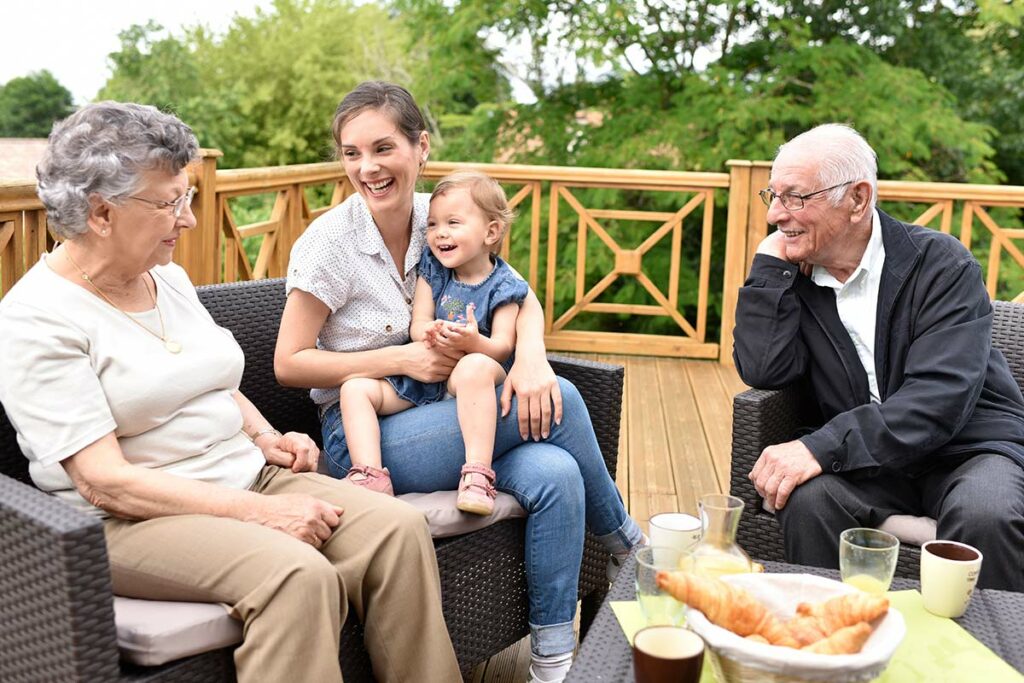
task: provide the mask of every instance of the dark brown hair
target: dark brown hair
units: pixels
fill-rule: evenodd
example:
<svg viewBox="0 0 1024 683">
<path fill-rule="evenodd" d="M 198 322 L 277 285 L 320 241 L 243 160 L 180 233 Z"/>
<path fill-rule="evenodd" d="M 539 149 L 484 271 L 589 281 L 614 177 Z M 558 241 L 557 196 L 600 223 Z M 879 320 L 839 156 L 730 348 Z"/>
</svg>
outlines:
<svg viewBox="0 0 1024 683">
<path fill-rule="evenodd" d="M 418 144 L 422 133 L 426 130 L 424 117 L 409 91 L 398 85 L 382 81 L 366 81 L 361 83 L 344 97 L 337 107 L 332 124 L 332 130 L 336 146 L 340 148 L 341 143 L 340 134 L 344 125 L 363 112 L 370 110 L 388 111 L 398 128 L 412 145 Z"/>
</svg>

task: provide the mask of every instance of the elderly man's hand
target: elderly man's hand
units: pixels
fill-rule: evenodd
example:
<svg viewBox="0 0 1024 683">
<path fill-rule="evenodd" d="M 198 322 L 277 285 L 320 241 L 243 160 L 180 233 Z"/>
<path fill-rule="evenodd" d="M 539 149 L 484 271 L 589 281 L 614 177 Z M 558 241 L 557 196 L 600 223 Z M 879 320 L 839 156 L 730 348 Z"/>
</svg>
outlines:
<svg viewBox="0 0 1024 683">
<path fill-rule="evenodd" d="M 786 251 L 783 241 L 783 233 L 779 230 L 775 230 L 767 235 L 759 244 L 756 250 L 756 253 L 764 254 L 778 258 L 782 260 L 787 260 Z"/>
<path fill-rule="evenodd" d="M 314 441 L 306 434 L 294 432 L 289 432 L 283 435 L 278 435 L 271 433 L 266 434 L 257 439 L 257 445 L 261 448 L 267 463 L 290 469 L 294 472 L 316 471 L 320 452 Z"/>
<path fill-rule="evenodd" d="M 767 447 L 762 453 L 749 475 L 757 491 L 771 507 L 777 510 L 783 508 L 796 487 L 821 474 L 822 470 L 814 456 L 801 441 L 796 440 Z"/>
</svg>

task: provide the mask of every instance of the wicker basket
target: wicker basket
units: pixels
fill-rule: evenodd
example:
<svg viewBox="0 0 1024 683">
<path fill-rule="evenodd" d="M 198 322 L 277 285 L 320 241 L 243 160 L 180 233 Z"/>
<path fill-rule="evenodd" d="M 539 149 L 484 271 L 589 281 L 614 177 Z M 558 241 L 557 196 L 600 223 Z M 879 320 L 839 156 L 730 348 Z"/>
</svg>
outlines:
<svg viewBox="0 0 1024 683">
<path fill-rule="evenodd" d="M 854 683 L 873 680 L 883 672 L 905 633 L 905 623 L 898 611 L 890 608 L 889 612 L 881 619 L 861 652 L 853 655 L 821 655 L 751 642 L 712 624 L 699 611 L 689 610 L 688 625 L 705 639 L 712 667 L 720 683 L 806 683 L 810 681 L 824 681 L 828 683 Z M 836 581 L 806 574 L 747 574 L 724 577 L 726 581 L 743 588 L 760 600 L 780 618 L 791 618 L 798 602 L 816 602 L 856 590 Z"/>
</svg>

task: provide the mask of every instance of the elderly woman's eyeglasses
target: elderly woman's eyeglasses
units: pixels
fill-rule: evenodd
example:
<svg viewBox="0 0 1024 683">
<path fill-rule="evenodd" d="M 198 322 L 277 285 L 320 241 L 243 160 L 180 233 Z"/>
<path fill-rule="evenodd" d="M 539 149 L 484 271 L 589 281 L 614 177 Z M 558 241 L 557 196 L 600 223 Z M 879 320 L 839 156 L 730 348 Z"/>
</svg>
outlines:
<svg viewBox="0 0 1024 683">
<path fill-rule="evenodd" d="M 843 183 L 802 195 L 792 192 L 778 194 L 769 188 L 765 188 L 758 193 L 765 205 L 770 207 L 773 200 L 778 198 L 784 208 L 790 211 L 796 211 L 804 208 L 805 200 L 837 188 L 851 184 L 856 181 L 847 181 Z"/>
<path fill-rule="evenodd" d="M 179 218 L 184 210 L 185 206 L 189 205 L 198 191 L 197 187 L 193 186 L 188 189 L 186 193 L 174 200 L 170 201 L 153 200 L 135 196 L 128 196 L 127 199 L 132 199 L 150 204 L 161 209 L 170 208 L 172 213 L 175 218 Z"/>
</svg>

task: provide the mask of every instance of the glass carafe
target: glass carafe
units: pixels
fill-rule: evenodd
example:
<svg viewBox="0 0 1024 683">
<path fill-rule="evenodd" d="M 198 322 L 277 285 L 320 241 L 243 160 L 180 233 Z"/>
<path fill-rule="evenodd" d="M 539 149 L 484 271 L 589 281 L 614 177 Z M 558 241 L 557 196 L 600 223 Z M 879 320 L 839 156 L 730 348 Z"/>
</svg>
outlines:
<svg viewBox="0 0 1024 683">
<path fill-rule="evenodd" d="M 716 578 L 726 574 L 751 572 L 752 564 L 750 558 L 736 542 L 737 531 L 744 506 L 743 501 L 737 497 L 721 494 L 706 494 L 699 499 L 700 516 L 702 523 L 702 538 L 692 551 L 691 560 L 692 571 L 702 575 Z"/>
</svg>

